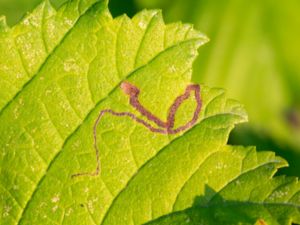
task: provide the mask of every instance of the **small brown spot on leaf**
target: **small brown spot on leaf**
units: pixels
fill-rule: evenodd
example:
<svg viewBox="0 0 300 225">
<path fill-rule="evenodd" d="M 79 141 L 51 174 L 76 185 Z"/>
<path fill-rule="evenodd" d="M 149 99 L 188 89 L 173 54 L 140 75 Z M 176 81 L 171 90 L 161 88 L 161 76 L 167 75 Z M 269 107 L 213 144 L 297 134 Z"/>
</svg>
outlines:
<svg viewBox="0 0 300 225">
<path fill-rule="evenodd" d="M 260 225 L 269 225 L 262 219 L 258 219 L 257 223 L 255 224 Z"/>
</svg>

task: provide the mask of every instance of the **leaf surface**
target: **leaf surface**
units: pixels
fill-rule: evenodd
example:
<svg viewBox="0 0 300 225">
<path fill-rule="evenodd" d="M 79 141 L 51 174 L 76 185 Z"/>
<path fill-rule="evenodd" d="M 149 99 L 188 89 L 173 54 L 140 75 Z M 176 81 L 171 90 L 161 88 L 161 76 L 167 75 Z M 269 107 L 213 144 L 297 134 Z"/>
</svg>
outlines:
<svg viewBox="0 0 300 225">
<path fill-rule="evenodd" d="M 97 1 L 95 0 L 78 0 L 67 3 L 61 7 L 59 11 L 55 10 L 48 1 L 42 2 L 33 12 L 29 14 L 18 24 L 10 29 L 7 25 L 5 17 L 0 17 L 0 49 L 2 53 L 0 56 L 0 106 L 0 114 L 6 106 L 7 107 L 22 90 L 36 76 L 52 54 L 68 34 L 68 33 L 77 22 L 81 15 Z"/>
<path fill-rule="evenodd" d="M 117 110 L 130 110 L 127 97 L 120 93 L 119 84 L 124 80 L 130 80 L 142 89 L 141 101 L 158 116 L 165 118 L 168 108 L 176 96 L 183 92 L 190 79 L 192 62 L 196 56 L 198 47 L 207 41 L 206 37 L 195 31 L 188 25 L 165 26 L 159 11 L 144 11 L 136 15 L 132 20 L 125 16 L 113 19 L 108 11 L 106 2 L 101 1 L 90 7 L 78 20 L 58 45 L 44 61 L 39 69 L 37 65 L 30 67 L 31 63 L 23 62 L 34 75 L 25 82 L 3 108 L 0 115 L 1 157 L 1 172 L 2 222 L 7 224 L 45 222 L 61 219 L 59 209 L 52 219 L 44 217 L 46 209 L 41 209 L 40 218 L 31 207 L 41 200 L 45 201 L 45 193 L 52 193 L 43 189 L 44 185 L 56 192 L 60 185 L 52 180 L 51 171 L 62 166 L 67 173 L 60 172 L 55 175 L 66 176 L 68 187 L 63 185 L 67 190 L 78 181 L 70 179 L 71 174 L 83 170 L 92 170 L 96 164 L 92 143 L 91 128 L 101 108 L 108 107 Z M 101 156 L 104 157 L 109 149 L 119 149 L 120 163 L 116 163 L 115 176 L 109 175 L 114 166 L 110 165 L 113 155 L 109 155 L 107 161 L 103 159 L 103 173 L 106 178 L 93 179 L 91 192 L 101 189 L 101 180 L 110 183 L 112 193 L 116 193 L 136 171 L 138 166 L 158 150 L 151 140 L 146 144 L 150 149 L 140 146 L 142 131 L 134 131 L 141 128 L 125 120 L 121 124 L 109 122 L 110 126 L 103 130 L 103 142 L 107 141 L 108 149 L 104 149 Z M 131 130 L 137 138 L 136 150 L 145 149 L 137 159 L 131 159 L 132 150 L 128 143 L 134 144 L 127 133 Z M 120 144 L 113 142 L 116 135 L 126 142 L 123 133 L 127 134 L 127 149 L 120 150 Z M 160 136 L 152 141 L 159 146 L 167 143 L 171 138 Z M 85 2 L 72 1 L 59 10 L 64 13 L 67 6 L 76 4 L 82 6 Z M 175 28 L 182 32 L 175 38 L 172 33 Z M 82 196 L 78 195 L 79 199 L 69 199 L 71 205 L 79 201 Z M 83 222 L 93 219 L 86 211 L 86 218 L 82 218 Z M 105 192 L 101 192 L 106 201 L 112 197 Z M 34 12 L 49 5 L 43 2 Z M 11 63 L 9 69 L 13 71 L 19 66 Z M 67 160 L 59 161 L 65 154 L 69 155 Z M 72 170 L 68 171 L 66 162 L 70 162 Z M 17 79 L 17 74 L 12 72 L 11 79 Z M 39 42 L 39 39 L 28 39 L 29 42 Z M 103 209 L 99 209 L 102 214 L 107 206 L 102 204 Z M 6 45 L 5 52 L 9 53 L 10 46 Z M 7 29 L 3 30 L 2 35 L 7 34 Z M 3 94 L 11 93 L 7 90 L 3 90 Z M 185 119 L 189 113 L 184 111 Z M 144 130 L 146 136 L 152 136 Z M 43 58 L 36 56 L 37 61 Z M 0 79 L 5 79 L 6 73 Z M 114 131 L 122 128 L 124 131 Z M 74 204 L 75 209 L 80 204 Z M 38 197 L 41 192 L 43 197 Z M 31 218 L 33 211 L 35 216 Z"/>
<path fill-rule="evenodd" d="M 106 109 L 111 109 L 117 112 L 132 112 L 139 118 L 144 118 L 132 106 L 119 85 L 124 81 L 129 81 L 140 89 L 139 101 L 155 115 L 166 121 L 169 108 L 176 97 L 182 94 L 190 83 L 192 72 L 192 64 L 197 55 L 197 48 L 207 42 L 207 37 L 193 29 L 191 25 L 176 23 L 166 25 L 163 21 L 160 10 L 144 10 L 131 19 L 124 15 L 113 19 L 104 0 L 86 7 L 86 11 L 71 25 L 63 38 L 55 44 L 48 56 L 34 58 L 34 66 L 30 66 L 29 62 L 24 63 L 32 74 L 30 79 L 19 84 L 18 89 L 2 109 L 0 116 L 0 169 L 1 224 L 117 224 L 144 224 L 176 211 L 193 207 L 195 197 L 201 195 L 207 185 L 216 190 L 228 186 L 229 192 L 233 190 L 230 186 L 230 180 L 265 162 L 274 161 L 273 167 L 286 164 L 271 153 L 256 154 L 250 148 L 226 147 L 228 136 L 234 125 L 247 120 L 247 115 L 240 103 L 227 98 L 223 90 L 200 85 L 202 106 L 200 115 L 194 126 L 175 135 L 155 134 L 129 118 L 106 115 L 96 129 L 97 145 L 100 150 L 101 173 L 96 176 L 81 176 L 71 178 L 74 174 L 94 171 L 97 163 L 93 140 L 93 128 L 100 111 Z M 194 98 L 190 98 L 180 106 L 175 118 L 175 127 L 185 124 L 193 115 L 196 105 Z M 80 6 L 85 2 L 71 1 L 57 12 L 74 4 Z M 241 187 L 250 187 L 256 180 L 249 179 Z M 222 173 L 221 179 L 213 181 L 216 173 Z M 49 5 L 43 2 L 34 12 Z M 13 71 L 19 65 L 11 63 L 9 68 Z M 268 185 L 268 178 L 262 173 L 262 179 Z M 6 28 L 3 34 L 16 28 Z M 12 73 L 11 79 L 15 79 L 17 73 Z M 237 195 L 243 199 L 244 195 Z"/>
</svg>

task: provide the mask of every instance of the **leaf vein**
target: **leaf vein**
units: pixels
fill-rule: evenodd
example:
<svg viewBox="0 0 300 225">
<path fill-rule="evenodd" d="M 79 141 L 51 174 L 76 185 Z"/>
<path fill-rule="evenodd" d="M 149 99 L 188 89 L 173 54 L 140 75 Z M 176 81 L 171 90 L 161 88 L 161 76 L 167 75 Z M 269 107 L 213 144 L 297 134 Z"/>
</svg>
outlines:
<svg viewBox="0 0 300 225">
<path fill-rule="evenodd" d="M 10 106 L 25 89 L 29 84 L 31 84 L 34 79 L 36 79 L 36 78 L 42 69 L 46 64 L 51 57 L 56 51 L 57 49 L 66 38 L 72 31 L 73 29 L 70 29 L 62 38 L 58 43 L 53 49 L 51 53 L 50 53 L 42 64 L 39 68 L 37 72 L 28 80 L 12 98 L 11 100 L 7 102 L 5 106 L 1 109 L 0 114 L 0 118 L 2 114 L 2 113 Z M 96 2 L 85 11 L 75 22 L 73 26 L 73 28 L 76 26 L 76 25 L 89 9 L 95 6 L 98 2 Z M 28 78 L 29 77 L 29 73 L 26 68 L 20 52 L 18 48 L 17 49 L 19 54 L 21 58 L 21 61 L 23 64 L 24 69 L 27 74 Z M 14 37 L 15 44 L 17 47 L 15 39 Z"/>
<path fill-rule="evenodd" d="M 137 51 L 134 62 L 134 67 L 138 66 L 137 65 L 137 60 L 139 56 L 141 50 L 143 46 L 143 43 L 151 25 L 155 17 L 156 14 L 157 16 L 157 11 L 152 17 L 149 23 L 148 23 L 143 35 L 138 48 Z"/>
</svg>

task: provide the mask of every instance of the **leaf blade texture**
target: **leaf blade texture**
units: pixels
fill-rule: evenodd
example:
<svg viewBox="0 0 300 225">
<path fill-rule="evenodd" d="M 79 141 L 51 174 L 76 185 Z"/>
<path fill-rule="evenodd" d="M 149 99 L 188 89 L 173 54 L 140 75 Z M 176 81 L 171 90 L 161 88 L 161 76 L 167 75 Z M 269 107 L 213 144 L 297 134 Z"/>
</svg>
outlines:
<svg viewBox="0 0 300 225">
<path fill-rule="evenodd" d="M 57 13 L 48 1 L 46 1 L 39 5 L 33 12 L 29 14 L 18 24 L 12 28 L 7 27 L 4 16 L 1 20 L 1 44 L 0 48 L 4 51 L 1 57 L 1 74 L 2 74 L 0 82 L 1 88 L 1 93 L 0 112 L 8 105 L 26 84 L 30 82 L 37 73 L 39 69 L 55 49 L 56 46 L 62 41 L 69 31 L 78 20 L 78 18 L 96 1 L 90 0 L 85 1 L 73 1 L 61 7 Z M 10 67 L 14 64 L 13 68 Z"/>
<path fill-rule="evenodd" d="M 299 183 L 297 178 L 281 176 L 273 177 L 274 173 L 282 166 L 286 166 L 286 162 L 279 157 L 275 157 L 273 153 L 269 152 L 256 152 L 255 148 L 250 147 L 226 146 L 217 153 L 215 158 L 210 160 L 219 166 L 203 166 L 185 186 L 180 198 L 186 201 L 183 196 L 195 191 L 198 192 L 198 197 L 194 199 L 193 206 L 186 209 L 181 208 L 182 202 L 178 199 L 175 205 L 178 210 L 173 213 L 157 219 L 146 224 L 240 224 L 298 224 L 300 219 L 299 208 Z M 221 182 L 217 185 L 213 177 L 220 168 L 216 168 L 225 165 L 229 166 L 236 163 L 236 152 L 243 153 L 239 156 L 243 158 L 240 162 L 240 171 L 235 175 L 227 173 L 230 177 L 224 178 L 227 180 L 226 184 Z M 207 177 L 206 184 L 202 184 L 202 190 L 196 190 L 192 183 L 203 183 L 204 176 L 208 172 L 199 171 L 214 168 L 211 177 Z M 226 157 L 218 158 L 217 154 L 230 154 Z M 246 187 L 242 183 L 247 183 Z"/>
<path fill-rule="evenodd" d="M 165 135 L 152 133 L 144 127 L 127 118 L 106 116 L 97 130 L 98 144 L 100 151 L 101 170 L 98 176 L 70 177 L 79 172 L 94 172 L 96 164 L 95 151 L 93 145 L 93 126 L 101 110 L 110 108 L 118 112 L 129 111 L 141 117 L 137 111 L 129 104 L 128 98 L 119 87 L 123 81 L 128 81 L 140 88 L 140 102 L 161 119 L 166 120 L 169 108 L 176 97 L 183 93 L 191 79 L 193 63 L 197 55 L 197 49 L 207 41 L 206 37 L 193 29 L 191 25 L 176 23 L 166 25 L 163 21 L 160 10 L 144 10 L 131 19 L 124 15 L 113 19 L 108 9 L 106 1 L 91 2 L 87 1 L 69 1 L 59 12 L 71 5 L 81 6 L 87 4 L 81 16 L 70 26 L 64 38 L 47 48 L 53 52 L 47 56 L 38 58 L 33 67 L 27 67 L 32 77 L 23 83 L 4 107 L 0 115 L 0 144 L 2 151 L 0 156 L 1 180 L 1 224 L 141 224 L 158 218 L 175 210 L 182 210 L 192 206 L 192 199 L 200 193 L 197 187 L 192 191 L 187 191 L 199 166 L 221 149 L 226 148 L 228 136 L 235 124 L 247 121 L 247 114 L 239 103 L 227 98 L 223 90 L 201 85 L 201 94 L 202 108 L 197 123 L 191 128 L 175 135 Z M 176 127 L 185 123 L 192 117 L 196 102 L 190 99 L 181 106 L 176 114 Z M 259 160 L 273 158 L 267 154 L 262 156 Z M 33 13 L 37 12 L 47 4 L 42 3 Z M 240 159 L 236 150 L 237 163 L 241 163 Z M 235 167 L 227 171 L 233 174 Z M 199 189 L 204 183 L 198 182 Z"/>
</svg>

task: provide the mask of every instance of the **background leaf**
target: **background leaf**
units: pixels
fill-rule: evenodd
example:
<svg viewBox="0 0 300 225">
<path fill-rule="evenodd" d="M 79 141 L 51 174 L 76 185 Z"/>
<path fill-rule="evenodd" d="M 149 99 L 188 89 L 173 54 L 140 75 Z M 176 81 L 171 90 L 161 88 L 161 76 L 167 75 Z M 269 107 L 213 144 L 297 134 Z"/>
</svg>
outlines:
<svg viewBox="0 0 300 225">
<path fill-rule="evenodd" d="M 195 24 L 195 27 L 206 33 L 212 41 L 199 51 L 199 55 L 194 66 L 194 72 L 193 79 L 198 82 L 202 82 L 212 86 L 225 87 L 230 97 L 234 98 L 244 103 L 249 116 L 250 123 L 245 126 L 241 126 L 232 136 L 231 143 L 236 144 L 243 144 L 247 142 L 259 146 L 259 149 L 265 149 L 265 144 L 271 142 L 266 148 L 276 148 L 280 154 L 289 157 L 294 168 L 288 172 L 299 176 L 300 144 L 300 98 L 299 94 L 300 86 L 300 69 L 299 65 L 300 51 L 298 41 L 300 37 L 299 27 L 300 21 L 298 14 L 300 7 L 299 1 L 293 0 L 283 3 L 277 0 L 255 1 L 226 0 L 221 1 L 199 0 L 177 0 L 173 1 L 167 0 L 160 1 L 154 0 L 134 0 L 142 8 L 162 8 L 167 21 L 174 21 L 181 20 Z M 261 143 L 255 142 L 261 138 L 266 139 Z M 285 153 L 284 150 L 291 150 L 295 153 Z M 251 134 L 256 136 L 254 140 L 250 140 Z"/>
</svg>

